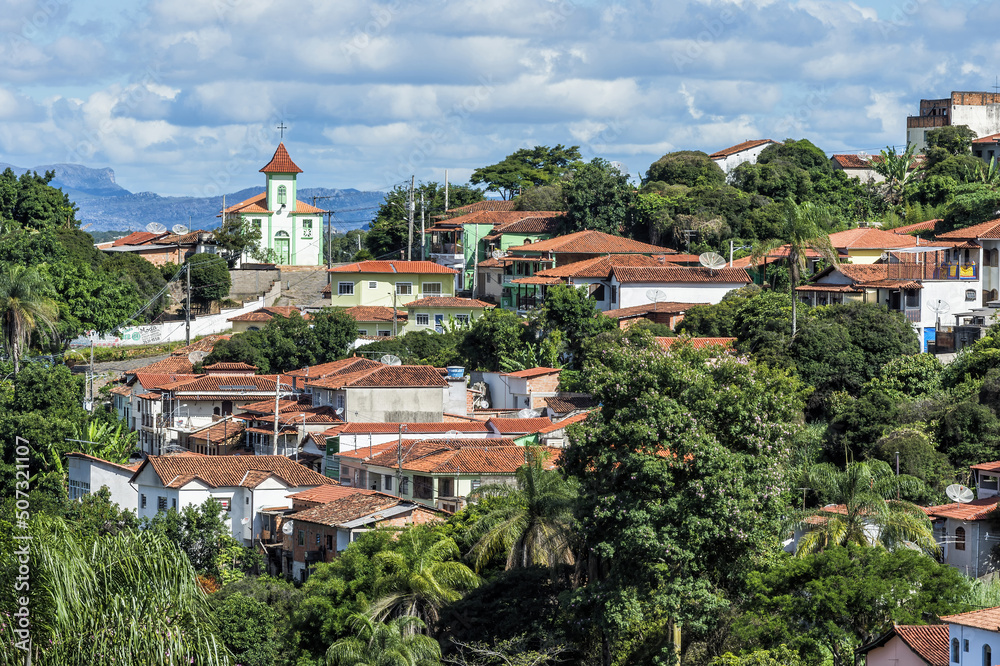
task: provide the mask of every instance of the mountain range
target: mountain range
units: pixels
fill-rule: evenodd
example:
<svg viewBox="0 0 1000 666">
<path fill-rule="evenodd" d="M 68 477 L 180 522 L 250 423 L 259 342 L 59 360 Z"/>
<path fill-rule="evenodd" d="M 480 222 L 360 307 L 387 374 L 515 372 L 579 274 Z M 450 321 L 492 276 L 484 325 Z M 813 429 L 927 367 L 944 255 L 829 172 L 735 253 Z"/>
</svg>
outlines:
<svg viewBox="0 0 1000 666">
<path fill-rule="evenodd" d="M 213 229 L 221 223 L 218 215 L 222 208 L 223 196 L 207 197 L 164 197 L 152 192 L 133 193 L 117 184 L 112 168 L 92 168 L 76 164 L 52 164 L 24 168 L 0 162 L 0 171 L 10 167 L 18 176 L 28 171 L 55 171 L 55 177 L 51 184 L 62 189 L 79 208 L 77 216 L 82 226 L 89 225 L 88 231 L 133 231 L 145 229 L 148 224 L 156 222 L 169 227 L 179 224 L 195 229 Z M 316 196 L 316 205 L 322 209 L 334 211 L 334 230 L 341 232 L 364 227 L 371 221 L 385 196 L 385 192 L 326 188 L 300 188 L 297 197 L 310 204 Z M 225 194 L 226 205 L 232 205 L 260 193 L 264 187 L 256 187 Z"/>
</svg>

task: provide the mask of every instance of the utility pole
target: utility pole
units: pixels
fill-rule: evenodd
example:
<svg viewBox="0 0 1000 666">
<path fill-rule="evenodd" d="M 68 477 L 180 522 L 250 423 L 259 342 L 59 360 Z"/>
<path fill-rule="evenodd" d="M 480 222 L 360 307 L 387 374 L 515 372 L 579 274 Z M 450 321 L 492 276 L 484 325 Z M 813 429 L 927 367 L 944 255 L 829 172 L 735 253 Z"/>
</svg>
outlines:
<svg viewBox="0 0 1000 666">
<path fill-rule="evenodd" d="M 414 209 L 415 205 L 414 196 L 414 192 L 415 176 L 411 175 L 411 183 L 409 192 L 408 209 L 408 236 L 407 259 L 408 261 L 412 260 L 412 249 L 414 225 Z"/>
<path fill-rule="evenodd" d="M 425 258 L 424 254 L 425 240 L 424 236 L 425 232 L 425 215 L 424 192 L 421 193 L 420 202 L 421 211 L 420 238 L 421 247 L 420 258 L 422 262 Z"/>
<path fill-rule="evenodd" d="M 191 314 L 191 303 L 192 299 L 191 288 L 190 263 L 185 265 L 186 279 L 187 302 L 185 316 L 186 345 L 190 345 L 191 343 L 190 318 Z"/>
<path fill-rule="evenodd" d="M 399 424 L 399 430 L 397 448 L 397 461 L 396 484 L 397 497 L 401 497 L 402 464 L 403 459 L 402 446 L 402 433 L 406 428 L 406 424 Z"/>
<path fill-rule="evenodd" d="M 445 173 L 445 191 L 444 210 L 447 214 L 449 207 L 449 184 L 448 182 L 449 178 L 448 174 L 448 170 L 446 168 Z"/>
<path fill-rule="evenodd" d="M 279 428 L 279 406 L 280 384 L 281 377 L 280 373 L 277 377 L 275 388 L 274 417 L 273 442 L 272 447 L 273 451 L 272 455 L 277 455 L 278 432 Z"/>
<path fill-rule="evenodd" d="M 91 341 L 90 358 L 90 392 L 90 411 L 94 412 L 94 341 L 92 337 Z"/>
</svg>

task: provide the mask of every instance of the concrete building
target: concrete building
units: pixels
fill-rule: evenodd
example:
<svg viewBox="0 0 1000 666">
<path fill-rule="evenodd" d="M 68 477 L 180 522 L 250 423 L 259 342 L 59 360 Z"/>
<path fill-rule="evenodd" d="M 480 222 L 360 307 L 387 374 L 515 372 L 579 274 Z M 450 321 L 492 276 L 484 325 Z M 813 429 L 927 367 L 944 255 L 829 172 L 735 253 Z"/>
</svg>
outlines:
<svg viewBox="0 0 1000 666">
<path fill-rule="evenodd" d="M 80 499 L 85 495 L 96 493 L 106 486 L 111 494 L 111 501 L 116 504 L 123 510 L 138 511 L 138 494 L 136 488 L 130 485 L 129 481 L 141 463 L 137 462 L 127 465 L 116 464 L 90 455 L 75 452 L 66 454 L 67 461 L 68 499 L 73 500 Z"/>
<path fill-rule="evenodd" d="M 454 270 L 429 261 L 362 261 L 331 268 L 331 303 L 333 307 L 377 306 L 404 310 L 409 303 L 424 297 L 454 296 L 459 274 Z"/>
<path fill-rule="evenodd" d="M 946 624 L 936 625 L 896 625 L 887 632 L 870 643 L 858 649 L 858 653 L 865 656 L 865 666 L 949 666 L 949 652 L 950 626 Z"/>
<path fill-rule="evenodd" d="M 750 285 L 753 281 L 745 269 L 727 267 L 714 270 L 702 267 L 695 268 L 681 267 L 613 267 L 610 280 L 611 300 L 619 309 L 648 304 L 656 301 L 718 304 L 728 292 Z"/>
<path fill-rule="evenodd" d="M 749 140 L 711 154 L 708 156 L 728 175 L 741 164 L 746 163 L 755 164 L 761 152 L 767 147 L 779 143 L 769 139 Z"/>
<path fill-rule="evenodd" d="M 317 406 L 328 405 L 339 411 L 345 421 L 398 422 L 429 422 L 442 420 L 445 411 L 446 395 L 450 393 L 451 384 L 432 366 L 390 366 L 378 364 L 379 367 L 340 375 L 334 375 L 315 380 L 307 380 L 305 386 L 313 393 L 313 404 Z M 460 404 L 464 405 L 464 379 Z"/>
<path fill-rule="evenodd" d="M 947 99 L 921 99 L 917 116 L 907 116 L 906 144 L 915 146 L 915 152 L 922 153 L 926 147 L 926 133 L 931 130 L 949 126 L 966 125 L 979 137 L 1000 133 L 1000 93 L 953 91 Z"/>
<path fill-rule="evenodd" d="M 442 333 L 454 327 L 468 326 L 488 309 L 492 309 L 496 304 L 474 299 L 438 296 L 440 297 L 425 297 L 412 302 L 407 305 L 407 319 L 403 333 L 419 331 L 433 331 Z"/>
<path fill-rule="evenodd" d="M 477 372 L 472 374 L 472 384 L 484 383 L 487 388 L 486 399 L 492 409 L 502 410 L 509 409 L 542 409 L 546 406 L 545 399 L 558 396 L 558 384 L 561 370 L 556 368 L 538 367 L 510 373 L 494 372 Z"/>
<path fill-rule="evenodd" d="M 874 170 L 871 165 L 871 157 L 851 154 L 835 154 L 831 156 L 831 164 L 834 169 L 842 171 L 849 177 L 856 178 L 862 183 L 867 183 L 871 182 L 876 183 L 882 182 L 886 179 Z"/>
</svg>

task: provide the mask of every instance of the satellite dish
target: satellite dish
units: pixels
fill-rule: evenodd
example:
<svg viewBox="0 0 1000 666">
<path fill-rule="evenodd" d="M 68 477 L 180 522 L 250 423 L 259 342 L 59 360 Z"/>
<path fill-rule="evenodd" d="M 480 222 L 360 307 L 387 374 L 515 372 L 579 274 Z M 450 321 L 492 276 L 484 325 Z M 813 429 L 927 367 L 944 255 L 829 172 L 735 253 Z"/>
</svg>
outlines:
<svg viewBox="0 0 1000 666">
<path fill-rule="evenodd" d="M 293 525 L 293 521 L 287 521 L 283 523 L 281 530 L 284 535 L 291 535 L 294 529 Z"/>
<path fill-rule="evenodd" d="M 342 406 L 341 408 L 336 408 L 335 413 L 338 417 L 342 416 L 345 410 Z"/>
<path fill-rule="evenodd" d="M 498 260 L 504 256 L 504 252 L 499 249 L 494 249 L 491 254 L 491 255 L 494 260 Z"/>
<path fill-rule="evenodd" d="M 915 543 L 911 541 L 903 541 L 902 543 L 905 548 L 919 552 L 923 552 L 923 550 L 920 546 Z"/>
<path fill-rule="evenodd" d="M 188 360 L 194 365 L 201 363 L 207 356 L 209 352 L 201 351 L 193 351 L 188 354 Z"/>
<path fill-rule="evenodd" d="M 663 302 L 667 300 L 667 294 L 661 290 L 657 289 L 651 289 L 646 292 L 647 300 L 653 303 Z"/>
<path fill-rule="evenodd" d="M 190 232 L 187 226 L 180 224 L 176 224 L 171 229 L 172 233 L 179 235 L 184 235 Z"/>
<path fill-rule="evenodd" d="M 401 360 L 398 356 L 387 354 L 382 356 L 379 360 L 383 364 L 391 366 L 398 366 L 402 364 Z"/>
<path fill-rule="evenodd" d="M 699 261 L 701 265 L 712 270 L 716 270 L 725 267 L 727 263 L 724 257 L 715 252 L 707 252 L 699 255 Z"/>
<path fill-rule="evenodd" d="M 541 416 L 541 412 L 539 410 L 527 408 L 519 410 L 517 418 L 536 418 Z"/>
<path fill-rule="evenodd" d="M 480 409 L 489 409 L 490 405 L 489 401 L 485 399 L 484 399 L 480 401 L 479 405 Z"/>
<path fill-rule="evenodd" d="M 946 489 L 946 494 L 949 498 L 958 503 L 970 503 L 974 498 L 974 494 L 968 487 L 958 484 L 951 484 Z"/>
<path fill-rule="evenodd" d="M 162 224 L 157 222 L 151 222 L 146 227 L 146 231 L 155 234 L 161 234 L 167 231 L 166 227 Z"/>
<path fill-rule="evenodd" d="M 244 517 L 241 521 L 241 525 L 245 526 L 250 523 L 251 519 L 250 517 Z"/>
<path fill-rule="evenodd" d="M 445 436 L 450 439 L 453 438 L 460 437 L 464 434 L 462 432 L 453 429 L 445 433 Z"/>
<path fill-rule="evenodd" d="M 938 315 L 938 316 L 946 314 L 950 311 L 950 305 L 948 302 L 941 299 L 936 299 L 928 304 L 929 309 Z"/>
</svg>

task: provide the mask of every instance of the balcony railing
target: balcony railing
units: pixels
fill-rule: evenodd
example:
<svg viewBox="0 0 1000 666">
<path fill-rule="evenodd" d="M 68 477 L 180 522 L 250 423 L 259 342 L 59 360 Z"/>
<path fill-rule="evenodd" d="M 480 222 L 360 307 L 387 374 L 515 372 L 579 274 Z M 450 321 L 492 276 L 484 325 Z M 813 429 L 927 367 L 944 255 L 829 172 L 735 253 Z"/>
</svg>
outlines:
<svg viewBox="0 0 1000 666">
<path fill-rule="evenodd" d="M 979 276 L 979 266 L 974 263 L 965 264 L 958 262 L 930 262 L 926 263 L 888 263 L 888 279 L 904 280 L 977 280 Z"/>
<path fill-rule="evenodd" d="M 941 127 L 950 125 L 949 120 L 950 116 L 909 116 L 907 119 L 907 128 L 918 128 Z"/>
<path fill-rule="evenodd" d="M 464 255 L 464 246 L 460 243 L 430 243 L 430 253 L 435 254 Z"/>
<path fill-rule="evenodd" d="M 920 323 L 921 319 L 921 312 L 919 308 L 914 309 L 905 309 L 904 313 L 906 317 L 909 322 L 915 324 Z"/>
</svg>

